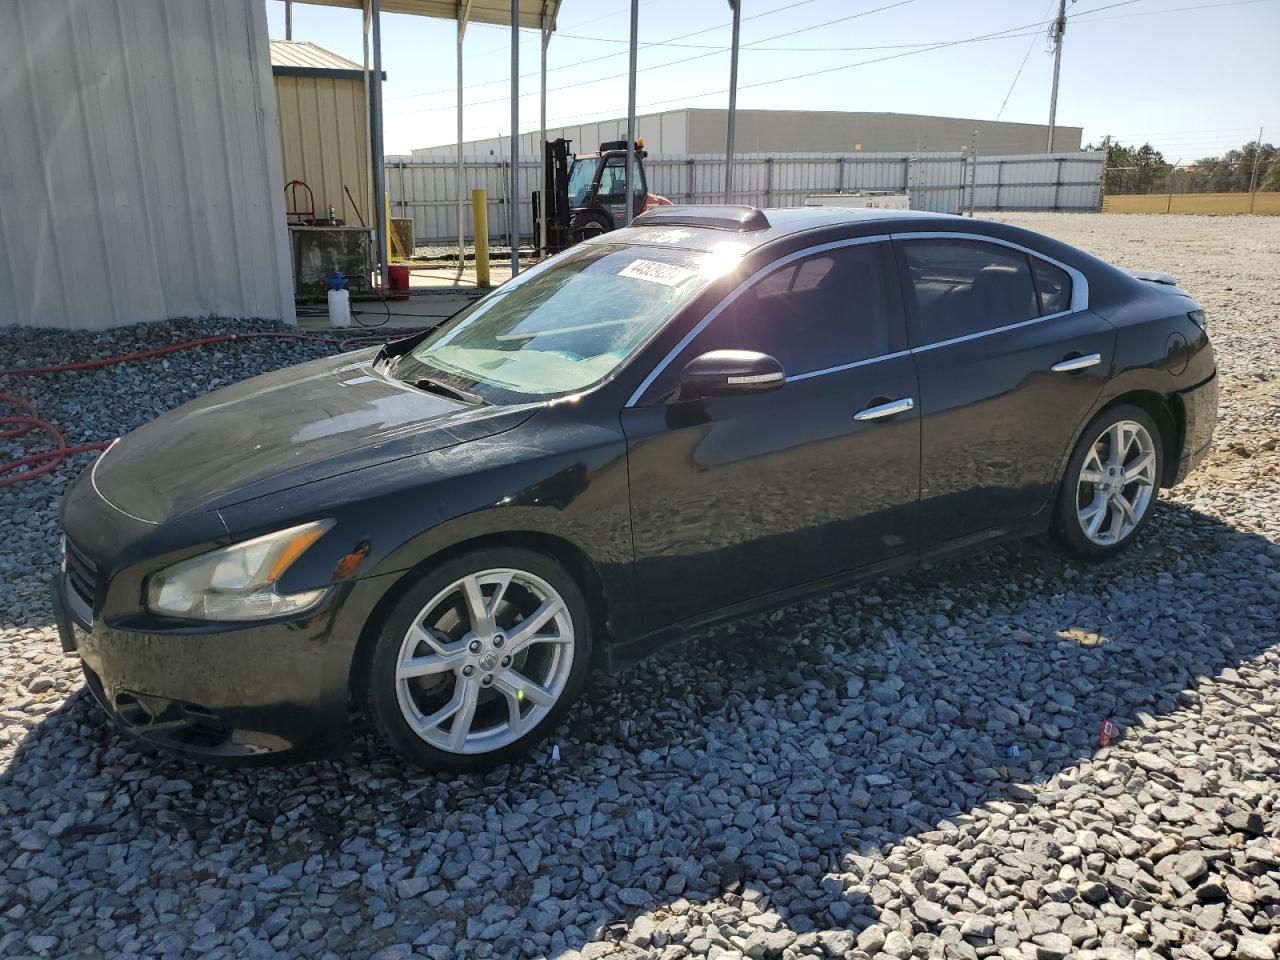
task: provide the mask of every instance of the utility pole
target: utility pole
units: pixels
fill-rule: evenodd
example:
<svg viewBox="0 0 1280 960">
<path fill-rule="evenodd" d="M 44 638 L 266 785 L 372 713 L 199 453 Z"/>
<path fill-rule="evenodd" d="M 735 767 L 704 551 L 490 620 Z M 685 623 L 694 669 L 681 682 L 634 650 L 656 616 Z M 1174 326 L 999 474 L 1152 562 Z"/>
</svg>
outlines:
<svg viewBox="0 0 1280 960">
<path fill-rule="evenodd" d="M 291 0 L 285 0 L 285 19 L 286 41 L 293 41 L 293 13 Z"/>
<path fill-rule="evenodd" d="M 970 169 L 969 184 L 968 215 L 971 219 L 974 215 L 977 185 L 976 179 L 978 160 L 978 150 L 979 132 L 975 129 L 972 134 L 969 153 Z"/>
<path fill-rule="evenodd" d="M 733 204 L 733 167 L 735 147 L 736 123 L 736 108 L 741 0 L 729 0 L 733 13 L 733 19 L 731 45 L 731 67 L 727 131 L 725 186 L 725 204 Z"/>
<path fill-rule="evenodd" d="M 1059 0 L 1059 8 L 1058 15 L 1051 29 L 1054 43 L 1054 64 L 1050 111 L 1048 125 L 1047 153 L 1053 153 L 1055 126 L 1063 36 L 1065 32 L 1066 22 L 1065 8 L 1067 0 Z"/>
<path fill-rule="evenodd" d="M 1250 198 L 1247 212 L 1252 213 L 1253 211 L 1255 190 L 1257 178 L 1258 166 L 1261 154 L 1263 128 L 1260 126 L 1257 140 L 1255 146 L 1255 154 L 1250 182 L 1249 192 Z"/>
<path fill-rule="evenodd" d="M 1252 194 L 1255 190 L 1259 160 L 1261 155 L 1263 128 L 1260 126 L 1257 140 L 1255 146 L 1255 153 L 1250 182 L 1249 192 Z"/>
</svg>

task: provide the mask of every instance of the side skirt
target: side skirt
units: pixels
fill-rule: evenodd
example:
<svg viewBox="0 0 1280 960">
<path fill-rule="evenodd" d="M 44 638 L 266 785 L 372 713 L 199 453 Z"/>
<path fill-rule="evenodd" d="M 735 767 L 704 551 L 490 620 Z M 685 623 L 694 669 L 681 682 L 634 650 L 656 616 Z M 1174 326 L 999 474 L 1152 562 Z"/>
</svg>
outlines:
<svg viewBox="0 0 1280 960">
<path fill-rule="evenodd" d="M 953 555 L 968 548 L 983 547 L 1040 534 L 1048 529 L 1050 511 L 1041 510 L 1038 514 L 1014 527 L 996 528 L 930 547 L 925 550 L 767 594 L 714 610 L 643 635 L 608 645 L 604 666 L 609 673 L 621 672 L 667 645 L 709 628 L 842 588 L 912 569 L 921 563 Z"/>
</svg>

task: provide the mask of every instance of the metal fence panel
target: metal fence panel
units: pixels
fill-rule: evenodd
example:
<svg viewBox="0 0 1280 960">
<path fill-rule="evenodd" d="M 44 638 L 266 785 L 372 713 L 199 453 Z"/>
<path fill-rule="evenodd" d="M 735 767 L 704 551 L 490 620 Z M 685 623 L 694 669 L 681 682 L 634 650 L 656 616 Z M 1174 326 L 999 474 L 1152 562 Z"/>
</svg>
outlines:
<svg viewBox="0 0 1280 960">
<path fill-rule="evenodd" d="M 912 154 L 897 153 L 745 155 L 735 158 L 732 202 L 762 207 L 801 206 L 809 195 L 859 191 L 908 192 L 912 208 L 953 214 L 967 209 L 970 177 L 974 178 L 974 207 L 980 211 L 1037 210 L 1098 211 L 1105 160 L 1101 152 L 979 157 L 976 166 L 961 152 Z M 418 243 L 448 242 L 457 238 L 457 166 L 449 159 L 389 162 L 386 177 L 393 215 L 413 217 Z M 656 155 L 645 160 L 650 190 L 682 205 L 724 202 L 725 162 L 723 155 Z M 464 161 L 464 232 L 471 237 L 470 189 L 482 186 L 488 193 L 490 236 L 501 244 L 509 234 L 508 162 L 494 157 Z M 528 156 L 521 160 L 520 234 L 528 239 L 533 234 L 531 193 L 540 186 L 539 161 Z"/>
</svg>

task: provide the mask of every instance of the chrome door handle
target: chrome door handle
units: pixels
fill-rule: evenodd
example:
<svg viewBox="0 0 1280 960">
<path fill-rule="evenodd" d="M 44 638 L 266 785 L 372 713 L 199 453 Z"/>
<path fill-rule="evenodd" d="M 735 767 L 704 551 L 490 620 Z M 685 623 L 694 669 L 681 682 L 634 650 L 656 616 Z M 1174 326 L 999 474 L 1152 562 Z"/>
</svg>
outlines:
<svg viewBox="0 0 1280 960">
<path fill-rule="evenodd" d="M 1055 364 L 1050 368 L 1052 372 L 1061 373 L 1076 371 L 1097 365 L 1101 362 L 1101 356 L 1097 353 L 1067 359 Z"/>
<path fill-rule="evenodd" d="M 875 420 L 912 410 L 914 406 L 913 398 L 908 397 L 865 408 L 854 414 L 854 419 L 858 421 L 868 421 Z"/>
</svg>

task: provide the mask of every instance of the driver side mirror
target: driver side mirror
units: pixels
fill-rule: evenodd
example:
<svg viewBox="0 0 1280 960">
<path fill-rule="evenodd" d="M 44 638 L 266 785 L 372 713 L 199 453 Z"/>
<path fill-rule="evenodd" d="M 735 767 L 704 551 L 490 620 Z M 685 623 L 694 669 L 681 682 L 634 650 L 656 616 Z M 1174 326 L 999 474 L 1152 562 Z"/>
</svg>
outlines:
<svg viewBox="0 0 1280 960">
<path fill-rule="evenodd" d="M 756 351 L 721 349 L 702 354 L 687 363 L 680 372 L 677 399 L 682 401 L 729 395 L 759 393 L 779 389 L 785 382 L 785 374 L 781 365 L 774 357 Z"/>
</svg>

